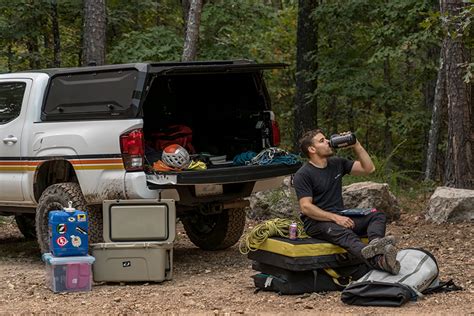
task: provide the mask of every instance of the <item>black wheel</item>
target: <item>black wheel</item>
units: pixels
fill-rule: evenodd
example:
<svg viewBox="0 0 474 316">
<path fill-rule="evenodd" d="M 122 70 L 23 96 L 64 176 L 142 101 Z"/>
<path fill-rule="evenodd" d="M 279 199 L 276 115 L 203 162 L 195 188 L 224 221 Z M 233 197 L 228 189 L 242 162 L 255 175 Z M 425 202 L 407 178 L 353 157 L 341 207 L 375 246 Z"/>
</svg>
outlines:
<svg viewBox="0 0 474 316">
<path fill-rule="evenodd" d="M 20 215 L 15 215 L 15 220 L 20 231 L 27 240 L 32 240 L 36 238 L 35 223 L 35 214 L 18 214 Z"/>
<path fill-rule="evenodd" d="M 245 210 L 241 208 L 237 208 L 235 209 L 224 210 L 222 213 L 213 215 L 204 215 L 198 214 L 183 218 L 182 221 L 184 228 L 190 240 L 197 246 L 205 250 L 219 250 L 228 248 L 235 244 L 238 241 L 242 234 L 245 226 L 246 216 Z"/>
<path fill-rule="evenodd" d="M 89 245 L 94 242 L 102 241 L 102 215 L 100 207 L 95 206 L 87 208 L 86 203 L 78 183 L 59 183 L 50 186 L 42 193 L 36 211 L 36 232 L 38 243 L 43 254 L 50 251 L 50 238 L 48 228 L 48 215 L 51 210 L 60 210 L 67 206 L 69 201 L 71 201 L 73 207 L 79 210 L 87 211 L 89 216 Z"/>
</svg>

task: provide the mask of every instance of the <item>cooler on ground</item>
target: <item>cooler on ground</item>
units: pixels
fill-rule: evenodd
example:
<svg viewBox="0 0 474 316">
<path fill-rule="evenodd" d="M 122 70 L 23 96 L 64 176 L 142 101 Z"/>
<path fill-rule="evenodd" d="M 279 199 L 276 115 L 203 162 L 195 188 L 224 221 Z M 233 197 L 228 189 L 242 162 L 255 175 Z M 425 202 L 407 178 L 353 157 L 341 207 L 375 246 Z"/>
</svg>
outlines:
<svg viewBox="0 0 474 316">
<path fill-rule="evenodd" d="M 105 243 L 93 244 L 92 253 L 96 260 L 93 267 L 94 279 L 96 281 L 124 282 L 131 281 L 149 281 L 160 282 L 166 280 L 171 280 L 172 276 L 173 256 L 173 243 L 143 242 L 145 243 Z"/>
<path fill-rule="evenodd" d="M 172 279 L 173 255 L 173 244 L 175 237 L 176 214 L 174 200 L 142 200 L 116 200 L 104 201 L 103 205 L 104 243 L 92 244 L 92 253 L 96 258 L 93 269 L 95 281 L 125 282 L 142 281 L 152 281 L 159 282 Z"/>
</svg>

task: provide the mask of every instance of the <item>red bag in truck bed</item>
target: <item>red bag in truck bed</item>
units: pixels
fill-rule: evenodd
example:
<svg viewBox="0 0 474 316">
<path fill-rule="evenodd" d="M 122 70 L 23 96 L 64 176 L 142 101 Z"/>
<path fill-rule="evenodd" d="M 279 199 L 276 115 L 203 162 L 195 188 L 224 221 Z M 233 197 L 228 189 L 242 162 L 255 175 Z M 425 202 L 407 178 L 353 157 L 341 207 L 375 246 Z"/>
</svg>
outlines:
<svg viewBox="0 0 474 316">
<path fill-rule="evenodd" d="M 185 125 L 171 125 L 159 132 L 155 132 L 151 134 L 154 142 L 154 146 L 156 150 L 163 150 L 167 146 L 173 144 L 178 144 L 186 149 L 190 154 L 196 153 L 192 144 L 192 129 Z"/>
</svg>

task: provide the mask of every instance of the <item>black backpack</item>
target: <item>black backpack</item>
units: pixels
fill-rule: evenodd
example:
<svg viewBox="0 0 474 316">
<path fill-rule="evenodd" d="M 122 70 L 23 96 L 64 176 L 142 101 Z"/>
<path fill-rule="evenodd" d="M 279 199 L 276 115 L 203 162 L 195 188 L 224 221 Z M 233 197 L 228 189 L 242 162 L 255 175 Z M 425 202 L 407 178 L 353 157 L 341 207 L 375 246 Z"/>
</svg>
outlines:
<svg viewBox="0 0 474 316">
<path fill-rule="evenodd" d="M 266 264 L 257 262 L 253 262 L 252 267 L 253 269 L 261 272 L 252 276 L 254 283 L 258 290 L 271 291 L 281 294 L 299 294 L 316 292 L 337 291 L 343 290 L 350 282 L 359 278 L 365 274 L 370 269 L 364 264 L 358 264 L 349 266 L 333 268 L 324 268 L 302 271 L 293 271 Z"/>
</svg>

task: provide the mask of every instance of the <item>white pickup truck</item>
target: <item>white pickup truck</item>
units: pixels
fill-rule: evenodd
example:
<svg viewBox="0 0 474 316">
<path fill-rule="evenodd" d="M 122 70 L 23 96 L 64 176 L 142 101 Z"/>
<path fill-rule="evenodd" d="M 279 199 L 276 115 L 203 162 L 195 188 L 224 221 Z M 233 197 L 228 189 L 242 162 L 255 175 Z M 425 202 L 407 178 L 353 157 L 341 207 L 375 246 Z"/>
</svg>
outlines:
<svg viewBox="0 0 474 316">
<path fill-rule="evenodd" d="M 216 167 L 205 170 L 173 172 L 157 172 L 147 167 L 151 159 L 146 153 L 145 144 L 153 143 L 153 135 L 162 128 L 171 124 L 182 124 L 192 129 L 192 143 L 197 152 L 204 152 L 210 155 L 225 155 L 228 160 L 240 153 L 248 151 L 257 152 L 279 144 L 279 130 L 270 107 L 270 101 L 263 77 L 263 69 L 282 68 L 283 64 L 258 64 L 248 61 L 214 61 L 183 63 L 142 63 L 74 68 L 48 69 L 0 75 L 0 216 L 14 215 L 19 228 L 25 237 L 36 238 L 43 252 L 48 251 L 48 212 L 66 206 L 68 201 L 72 201 L 75 208 L 90 212 L 90 242 L 102 241 L 102 204 L 104 200 L 156 199 L 167 198 L 176 200 L 176 212 L 192 242 L 203 249 L 214 250 L 230 247 L 238 241 L 244 229 L 246 199 L 253 192 L 277 187 L 284 176 L 295 172 L 301 164 L 288 165 L 284 164 Z"/>
</svg>

